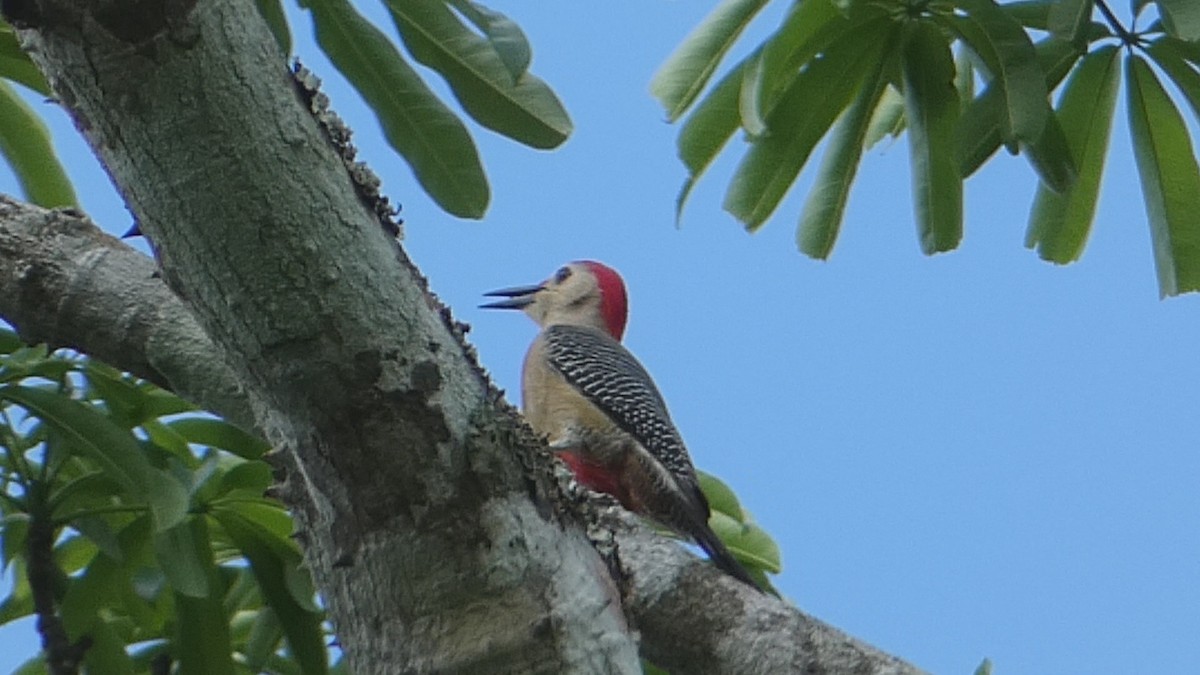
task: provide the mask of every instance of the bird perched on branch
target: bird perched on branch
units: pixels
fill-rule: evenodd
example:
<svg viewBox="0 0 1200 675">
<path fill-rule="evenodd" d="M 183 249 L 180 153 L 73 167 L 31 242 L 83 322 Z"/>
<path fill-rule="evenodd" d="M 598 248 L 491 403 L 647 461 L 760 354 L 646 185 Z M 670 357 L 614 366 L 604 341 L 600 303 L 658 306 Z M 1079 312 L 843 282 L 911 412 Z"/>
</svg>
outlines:
<svg viewBox="0 0 1200 675">
<path fill-rule="evenodd" d="M 758 589 L 757 584 L 708 526 L 710 509 L 683 441 L 654 382 L 636 358 L 620 343 L 627 321 L 627 298 L 623 280 L 613 269 L 595 261 L 580 261 L 567 264 L 541 284 L 492 291 L 487 296 L 505 298 L 481 306 L 487 308 L 524 310 L 542 329 L 528 350 L 523 366 L 522 385 L 523 413 L 534 430 L 547 438 L 550 446 L 568 464 L 580 482 L 591 489 L 615 496 L 626 509 L 650 518 L 695 541 L 721 570 Z"/>
</svg>

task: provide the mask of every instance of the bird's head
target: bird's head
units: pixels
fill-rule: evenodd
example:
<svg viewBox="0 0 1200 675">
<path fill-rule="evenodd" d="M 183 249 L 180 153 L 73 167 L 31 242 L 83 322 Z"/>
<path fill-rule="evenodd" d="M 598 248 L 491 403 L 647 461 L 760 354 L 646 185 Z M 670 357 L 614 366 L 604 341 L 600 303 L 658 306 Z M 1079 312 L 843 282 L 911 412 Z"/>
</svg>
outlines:
<svg viewBox="0 0 1200 675">
<path fill-rule="evenodd" d="M 536 285 L 507 288 L 489 292 L 485 296 L 506 298 L 480 306 L 485 308 L 522 310 L 542 326 L 558 324 L 585 325 L 605 331 L 618 340 L 623 336 L 627 317 L 627 298 L 623 281 L 613 269 L 601 263 L 593 261 L 576 261 L 563 266 L 550 278 Z"/>
</svg>

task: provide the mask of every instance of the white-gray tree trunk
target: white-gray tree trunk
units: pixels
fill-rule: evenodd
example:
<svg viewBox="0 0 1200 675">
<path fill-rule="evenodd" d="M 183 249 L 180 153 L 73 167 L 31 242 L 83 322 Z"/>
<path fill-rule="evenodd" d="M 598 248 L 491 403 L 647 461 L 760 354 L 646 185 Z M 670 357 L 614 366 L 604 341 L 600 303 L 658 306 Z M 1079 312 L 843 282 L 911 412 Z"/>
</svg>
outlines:
<svg viewBox="0 0 1200 675">
<path fill-rule="evenodd" d="M 909 666 L 728 578 L 604 503 L 563 487 L 569 481 L 483 374 L 456 324 L 356 189 L 345 164 L 319 125 L 249 0 L 148 2 L 131 0 L 5 0 L 3 7 L 64 105 L 99 156 L 157 251 L 158 265 L 69 212 L 50 212 L 0 198 L 0 314 L 28 339 L 75 347 L 179 393 L 266 436 L 285 477 L 278 492 L 294 513 L 310 567 L 354 673 L 639 672 L 638 652 L 680 673 L 916 672 Z"/>
</svg>

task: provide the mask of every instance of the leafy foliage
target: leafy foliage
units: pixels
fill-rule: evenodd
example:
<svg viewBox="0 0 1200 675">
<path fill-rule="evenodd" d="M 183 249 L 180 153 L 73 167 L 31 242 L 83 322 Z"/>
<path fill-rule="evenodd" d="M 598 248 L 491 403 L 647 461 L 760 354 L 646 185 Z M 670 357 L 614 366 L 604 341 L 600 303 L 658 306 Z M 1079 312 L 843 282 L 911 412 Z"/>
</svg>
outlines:
<svg viewBox="0 0 1200 675">
<path fill-rule="evenodd" d="M 76 199 L 72 186 L 56 156 L 51 144 L 49 132 L 44 123 L 5 80 L 0 81 L 0 156 L 5 157 L 30 201 L 48 207 L 76 205 Z M 0 27 L 0 42 L 4 36 Z"/>
<path fill-rule="evenodd" d="M 780 550 L 769 534 L 755 523 L 749 513 L 743 509 L 736 495 L 728 485 L 713 475 L 700 471 L 698 477 L 701 488 L 710 504 L 711 512 L 709 524 L 725 545 L 746 568 L 762 588 L 771 588 L 767 574 L 779 574 L 782 570 L 782 559 Z"/>
<path fill-rule="evenodd" d="M 657 72 L 650 86 L 671 121 L 682 120 L 677 146 L 688 173 L 675 205 L 678 219 L 695 184 L 741 128 L 746 149 L 726 192 L 724 207 L 752 232 L 769 220 L 821 143 L 825 154 L 799 219 L 796 242 L 803 253 L 822 260 L 832 254 L 862 154 L 879 140 L 908 131 L 916 225 L 921 249 L 929 254 L 955 249 L 963 232 L 962 184 L 1002 147 L 1027 159 L 1041 181 L 1030 212 L 1025 243 L 1046 260 L 1065 264 L 1080 258 L 1093 225 L 1118 88 L 1123 77 L 1132 133 L 1163 296 L 1200 289 L 1200 223 L 1193 217 L 1188 189 L 1197 182 L 1194 144 L 1177 104 L 1181 98 L 1200 119 L 1200 5 L 1190 0 L 1133 0 L 1127 28 L 1104 0 L 794 0 L 776 31 L 710 85 L 725 59 L 768 0 L 722 0 Z M 381 0 L 408 55 L 346 0 L 296 0 L 309 11 L 320 46 L 375 113 L 391 146 L 408 161 L 422 186 L 446 211 L 464 217 L 482 217 L 490 198 L 486 175 L 471 134 L 455 112 L 430 89 L 409 58 L 442 75 L 463 110 L 482 126 L 534 148 L 557 148 L 572 131 L 570 119 L 550 87 L 528 71 L 533 52 L 521 29 L 504 15 L 471 0 Z M 41 123 L 4 79 L 48 96 L 50 87 L 22 50 L 12 28 L 0 22 L 0 154 L 14 170 L 28 198 L 47 207 L 75 204 L 75 196 Z M 291 29 L 281 0 L 255 0 L 283 54 L 291 49 Z"/>
<path fill-rule="evenodd" d="M 124 673 L 164 672 L 173 663 L 180 673 L 325 673 L 330 669 L 322 616 L 291 533 L 291 519 L 278 502 L 263 496 L 273 477 L 261 458 L 267 446 L 249 434 L 198 412 L 175 396 L 93 361 L 20 344 L 11 332 L 0 330 L 0 535 L 4 566 L 13 568 L 15 585 L 0 604 L 0 624 L 34 613 L 36 593 L 45 593 L 70 643 L 82 645 L 83 665 L 91 672 Z M 54 580 L 40 589 L 33 579 Z M 33 670 L 40 656 L 26 664 Z"/>
<path fill-rule="evenodd" d="M 885 137 L 908 131 L 917 229 L 922 250 L 928 254 L 955 249 L 962 235 L 962 183 L 1001 147 L 1026 157 L 1041 181 L 1029 220 L 1026 244 L 1048 260 L 1064 264 L 1080 257 L 1094 218 L 1117 92 L 1123 72 L 1134 147 L 1153 241 L 1162 295 L 1200 290 L 1200 179 L 1192 139 L 1175 97 L 1161 82 L 1161 72 L 1200 120 L 1200 4 L 1186 0 L 1138 0 L 1127 28 L 1104 0 L 1024 0 L 999 4 L 992 0 L 795 0 L 775 31 L 709 87 L 717 66 L 764 3 L 725 0 L 677 49 L 655 76 L 653 90 L 671 120 L 683 118 L 677 146 L 689 174 L 677 202 L 677 218 L 695 184 L 739 128 L 744 131 L 745 151 L 726 192 L 724 207 L 752 232 L 775 212 L 822 139 L 826 153 L 800 218 L 797 241 L 802 253 L 824 259 L 831 253 L 862 152 Z M 1136 21 L 1151 5 L 1160 18 L 1139 32 Z M 1061 88 L 1056 109 L 1050 106 L 1050 94 Z"/>
<path fill-rule="evenodd" d="M 339 70 L 372 108 L 381 124 L 389 144 L 408 161 L 421 184 L 442 208 L 460 217 L 481 218 L 489 202 L 489 188 L 476 147 L 463 123 L 433 92 L 386 35 L 358 13 L 349 0 L 297 0 L 310 12 L 319 43 Z M 472 0 L 383 0 L 410 57 L 444 77 L 462 108 L 481 125 L 528 146 L 545 150 L 562 144 L 572 131 L 572 122 L 550 87 L 528 71 L 533 52 L 521 29 L 504 15 Z"/>
<path fill-rule="evenodd" d="M 0 568 L 12 568 L 15 584 L 0 604 L 0 625 L 35 613 L 35 570 L 56 580 L 47 589 L 70 643 L 86 642 L 83 665 L 94 673 L 160 673 L 165 665 L 176 664 L 180 673 L 324 673 L 330 671 L 322 611 L 294 540 L 292 519 L 280 504 L 264 495 L 273 477 L 262 457 L 269 448 L 252 434 L 198 411 L 176 396 L 85 358 L 23 345 L 12 332 L 0 329 Z M 782 567 L 779 546 L 752 520 L 730 488 L 712 475 L 700 474 L 701 485 L 712 505 L 712 528 L 765 588 Z M 47 532 L 42 563 L 30 532 Z M 29 672 L 41 672 L 41 655 L 26 662 Z"/>
<path fill-rule="evenodd" d="M 297 0 L 297 4 L 309 11 L 319 44 L 340 72 L 376 114 L 389 144 L 408 162 L 421 185 L 444 210 L 461 217 L 481 218 L 490 200 L 488 182 L 476 147 L 463 121 L 433 92 L 390 37 L 360 14 L 349 0 Z M 547 149 L 562 144 L 573 130 L 571 120 L 550 87 L 528 71 L 533 52 L 522 30 L 506 16 L 472 0 L 383 0 L 411 57 L 444 77 L 464 110 L 482 126 L 534 148 Z M 75 198 L 65 174 L 52 149 L 44 126 L 4 81 L 8 79 L 43 95 L 51 95 L 50 86 L 20 47 L 14 29 L 0 20 L 0 157 L 13 168 L 28 199 L 44 206 L 75 205 Z M 291 30 L 282 0 L 255 0 L 278 46 L 281 68 L 292 47 Z"/>
</svg>

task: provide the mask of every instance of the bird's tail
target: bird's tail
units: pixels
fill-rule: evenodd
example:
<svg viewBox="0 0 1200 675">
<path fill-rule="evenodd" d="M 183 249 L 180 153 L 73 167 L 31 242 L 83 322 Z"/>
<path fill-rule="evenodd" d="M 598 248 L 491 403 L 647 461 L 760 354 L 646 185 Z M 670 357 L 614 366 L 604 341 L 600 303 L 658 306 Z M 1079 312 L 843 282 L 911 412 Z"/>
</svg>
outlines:
<svg viewBox="0 0 1200 675">
<path fill-rule="evenodd" d="M 704 524 L 696 533 L 695 539 L 698 545 L 704 550 L 715 565 L 724 572 L 761 592 L 764 590 L 744 567 L 724 545 L 711 528 Z"/>
</svg>

